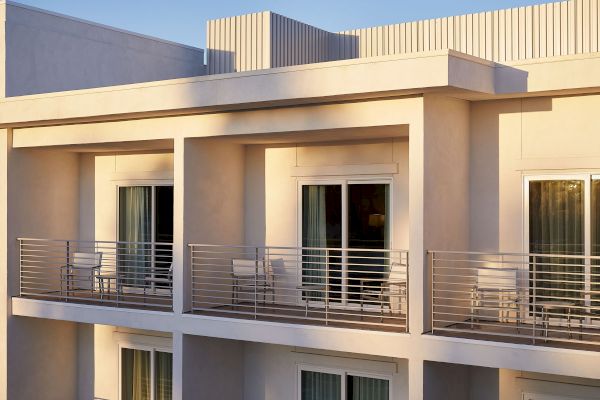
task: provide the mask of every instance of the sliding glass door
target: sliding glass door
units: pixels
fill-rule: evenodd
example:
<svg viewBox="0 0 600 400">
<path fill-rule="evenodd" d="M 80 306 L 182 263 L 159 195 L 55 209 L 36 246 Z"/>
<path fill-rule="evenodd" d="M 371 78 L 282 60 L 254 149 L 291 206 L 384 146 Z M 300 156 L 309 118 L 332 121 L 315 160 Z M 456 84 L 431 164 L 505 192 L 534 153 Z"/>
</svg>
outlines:
<svg viewBox="0 0 600 400">
<path fill-rule="evenodd" d="M 528 198 L 528 244 L 530 253 L 551 255 L 547 257 L 536 257 L 537 294 L 536 301 L 568 301 L 580 305 L 600 307 L 600 263 L 597 259 L 587 263 L 581 258 L 550 257 L 556 255 L 600 256 L 600 176 L 592 175 L 575 175 L 571 176 L 529 178 L 527 182 Z M 533 278 L 532 270 L 529 278 Z"/>
<path fill-rule="evenodd" d="M 148 275 L 165 278 L 168 276 L 172 260 L 173 222 L 173 186 L 120 186 L 118 190 L 118 220 L 119 262 L 120 273 L 123 277 L 122 284 L 126 286 L 143 286 Z"/>
<path fill-rule="evenodd" d="M 153 349 L 143 349 L 122 347 L 120 367 L 121 373 L 120 381 L 121 385 L 121 400 L 172 400 L 172 353 L 160 351 Z"/>
<path fill-rule="evenodd" d="M 389 378 L 383 377 L 370 377 L 343 370 L 324 370 L 308 366 L 299 368 L 299 400 L 389 400 L 391 391 Z"/>
<path fill-rule="evenodd" d="M 564 180 L 533 180 L 529 182 L 529 252 L 538 254 L 559 255 L 585 255 L 585 218 L 584 214 L 585 192 L 585 180 L 566 179 Z M 583 259 L 558 257 L 536 257 L 531 266 L 531 279 L 536 278 L 536 302 L 559 301 L 572 301 L 581 297 L 584 286 L 585 270 Z"/>
<path fill-rule="evenodd" d="M 342 181 L 302 183 L 300 187 L 301 193 L 301 244 L 304 249 L 302 256 L 302 285 L 326 286 L 329 291 L 329 300 L 337 302 L 359 301 L 358 293 L 362 284 L 379 286 L 390 266 L 385 265 L 385 253 L 376 250 L 390 249 L 390 183 L 385 181 L 366 181 Z M 320 298 L 324 295 L 322 291 L 302 295 Z"/>
</svg>

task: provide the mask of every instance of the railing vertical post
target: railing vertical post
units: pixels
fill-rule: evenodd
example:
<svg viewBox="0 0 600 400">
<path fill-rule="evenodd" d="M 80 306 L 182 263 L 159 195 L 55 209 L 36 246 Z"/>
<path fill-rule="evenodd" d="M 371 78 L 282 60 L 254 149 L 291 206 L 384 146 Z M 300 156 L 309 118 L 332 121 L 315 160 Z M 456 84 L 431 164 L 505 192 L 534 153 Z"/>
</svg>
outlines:
<svg viewBox="0 0 600 400">
<path fill-rule="evenodd" d="M 194 246 L 190 245 L 188 246 L 189 250 L 189 267 L 190 265 L 189 272 L 189 287 L 190 291 L 189 292 L 191 297 L 190 300 L 191 310 L 193 314 L 195 305 L 194 286 L 194 264 L 193 251 L 193 247 Z M 173 304 L 173 291 L 172 289 L 171 298 L 171 304 Z"/>
<path fill-rule="evenodd" d="M 22 239 L 18 239 L 19 245 L 19 296 L 22 297 L 23 293 L 23 269 L 22 271 L 23 263 L 23 243 Z M 62 291 L 62 286 L 61 288 L 61 293 Z"/>
<path fill-rule="evenodd" d="M 66 264 L 65 268 L 66 274 L 66 296 L 65 301 L 68 301 L 69 294 L 71 289 L 71 276 L 70 263 L 70 242 L 68 239 L 66 242 Z"/>
<path fill-rule="evenodd" d="M 536 299 L 537 297 L 537 267 L 536 269 L 537 261 L 537 256 L 534 255 L 532 258 L 532 269 L 533 299 L 532 298 L 533 305 L 533 313 L 532 336 L 532 343 L 535 344 L 536 333 L 537 315 Z"/>
<path fill-rule="evenodd" d="M 254 280 L 255 278 L 254 287 L 254 318 L 256 321 L 257 317 L 257 307 L 258 285 L 258 277 L 259 265 L 259 250 L 257 246 L 255 249 L 255 275 Z"/>
<path fill-rule="evenodd" d="M 435 333 L 434 312 L 434 277 L 435 277 L 434 273 L 434 269 L 435 251 L 434 253 L 433 251 L 429 253 L 430 265 L 430 282 L 431 280 L 430 289 L 430 296 L 431 322 L 431 331 L 433 335 Z"/>
<path fill-rule="evenodd" d="M 405 265 L 406 287 L 404 293 L 405 298 L 406 310 L 405 328 L 405 332 L 409 333 L 409 312 L 410 306 L 409 302 L 410 297 L 409 292 L 409 282 L 410 284 L 409 275 L 409 255 L 408 250 L 406 253 L 405 251 L 406 257 Z M 400 254 L 400 258 L 402 258 L 402 251 Z"/>
<path fill-rule="evenodd" d="M 326 261 L 325 282 L 325 319 L 326 325 L 328 325 L 328 321 L 329 301 L 329 269 L 330 265 L 329 256 L 329 249 L 327 249 L 326 252 Z"/>
</svg>

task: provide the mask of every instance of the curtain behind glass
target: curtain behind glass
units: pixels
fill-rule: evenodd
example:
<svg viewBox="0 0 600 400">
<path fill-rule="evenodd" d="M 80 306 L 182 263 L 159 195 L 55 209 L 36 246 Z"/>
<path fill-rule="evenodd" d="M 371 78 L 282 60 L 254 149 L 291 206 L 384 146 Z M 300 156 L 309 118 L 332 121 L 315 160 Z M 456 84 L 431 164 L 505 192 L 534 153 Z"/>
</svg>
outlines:
<svg viewBox="0 0 600 400">
<path fill-rule="evenodd" d="M 326 373 L 307 371 L 301 371 L 301 400 L 341 400 L 341 376 L 339 375 Z"/>
<path fill-rule="evenodd" d="M 172 400 L 172 354 L 163 352 L 155 352 L 155 400 Z"/>
<path fill-rule="evenodd" d="M 347 381 L 347 400 L 389 400 L 389 381 L 380 379 L 354 376 L 348 376 Z"/>
<path fill-rule="evenodd" d="M 303 215 L 305 231 L 303 233 L 303 247 L 327 247 L 326 214 L 326 186 L 319 185 L 303 186 Z M 302 280 L 303 284 L 315 284 L 317 285 L 325 283 L 325 257 L 326 255 L 324 251 L 309 249 L 304 251 L 303 258 L 303 269 Z M 324 295 L 320 292 L 311 292 L 304 295 L 313 298 Z"/>
<path fill-rule="evenodd" d="M 151 202 L 152 188 L 147 186 L 119 187 L 119 241 L 124 243 L 119 244 L 119 272 L 122 284 L 130 286 L 141 286 L 145 284 L 145 275 L 150 269 L 152 261 L 151 244 L 140 244 L 140 242 L 151 242 Z"/>
<path fill-rule="evenodd" d="M 551 181 L 531 181 L 529 187 L 529 245 L 531 253 L 545 254 L 584 255 L 584 182 L 577 180 L 553 180 Z M 584 269 L 582 260 L 565 258 L 547 257 L 536 257 L 537 294 L 536 301 L 561 300 L 570 300 L 576 297 L 581 298 L 582 294 L 570 290 L 583 290 Z M 530 270 L 534 269 L 531 264 Z"/>
<path fill-rule="evenodd" d="M 130 349 L 123 348 L 121 356 L 121 382 L 122 400 L 150 400 L 150 393 L 151 395 L 150 384 L 151 377 L 150 370 L 151 366 L 150 351 Z"/>
<path fill-rule="evenodd" d="M 593 179 L 591 183 L 591 256 L 600 256 L 600 180 Z M 600 260 L 592 260 L 591 274 L 591 290 L 594 292 L 600 292 Z M 592 293 L 591 298 L 593 300 L 597 300 L 591 303 L 593 307 L 600 307 L 600 293 Z M 594 313 L 600 313 L 600 310 L 593 310 Z"/>
</svg>

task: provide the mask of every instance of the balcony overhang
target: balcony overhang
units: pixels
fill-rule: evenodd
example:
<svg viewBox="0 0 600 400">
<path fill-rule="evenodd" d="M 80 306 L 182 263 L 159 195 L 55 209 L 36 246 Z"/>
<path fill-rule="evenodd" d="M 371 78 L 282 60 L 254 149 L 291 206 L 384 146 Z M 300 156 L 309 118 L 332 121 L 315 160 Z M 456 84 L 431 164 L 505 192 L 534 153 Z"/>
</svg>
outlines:
<svg viewBox="0 0 600 400">
<path fill-rule="evenodd" d="M 73 121 L 79 122 L 126 119 L 156 116 L 203 113 L 343 101 L 349 101 L 400 96 L 436 91 L 451 91 L 466 96 L 470 93 L 494 94 L 495 64 L 487 61 L 450 50 L 320 63 L 250 72 L 235 73 L 103 88 L 10 98 L 0 100 L 0 127 L 29 126 L 39 124 L 55 124 Z"/>
</svg>

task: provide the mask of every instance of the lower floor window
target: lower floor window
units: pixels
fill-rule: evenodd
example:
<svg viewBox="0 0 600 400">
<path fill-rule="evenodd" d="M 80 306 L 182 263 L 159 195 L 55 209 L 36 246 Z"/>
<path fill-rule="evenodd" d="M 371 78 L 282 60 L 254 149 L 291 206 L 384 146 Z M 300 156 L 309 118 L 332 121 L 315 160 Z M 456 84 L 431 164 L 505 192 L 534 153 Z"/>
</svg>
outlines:
<svg viewBox="0 0 600 400">
<path fill-rule="evenodd" d="M 323 372 L 306 369 L 300 369 L 300 400 L 389 400 L 390 396 L 390 379 L 382 378 L 368 377 L 342 371 Z"/>
<path fill-rule="evenodd" d="M 121 400 L 172 400 L 172 354 L 167 352 L 160 351 L 153 349 L 138 349 L 121 347 Z"/>
</svg>

